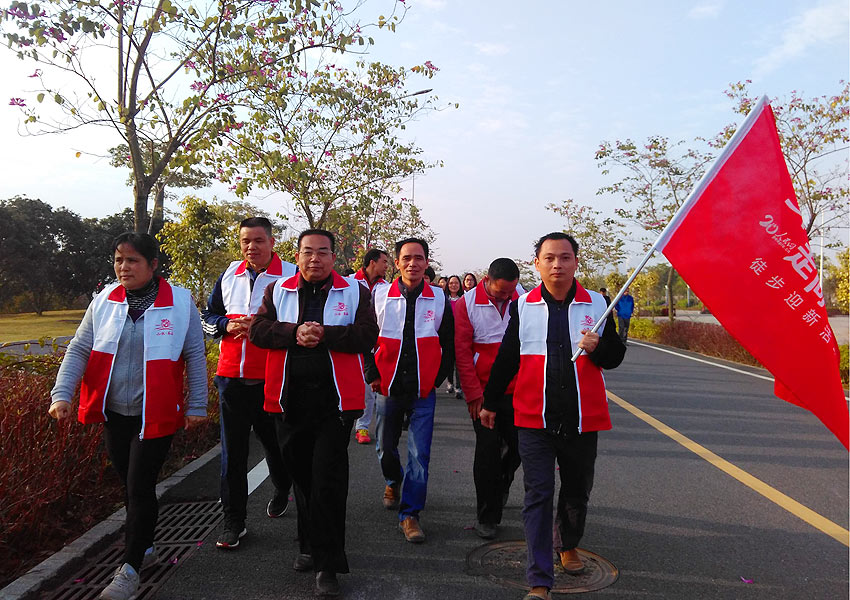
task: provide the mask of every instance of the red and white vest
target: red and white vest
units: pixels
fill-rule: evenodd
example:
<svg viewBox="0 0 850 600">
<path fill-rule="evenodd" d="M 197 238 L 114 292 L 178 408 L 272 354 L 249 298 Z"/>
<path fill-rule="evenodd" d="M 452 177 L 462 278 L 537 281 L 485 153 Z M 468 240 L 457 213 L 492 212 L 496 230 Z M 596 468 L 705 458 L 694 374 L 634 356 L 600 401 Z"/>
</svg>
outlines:
<svg viewBox="0 0 850 600">
<path fill-rule="evenodd" d="M 520 351 L 520 364 L 514 396 L 515 424 L 520 427 L 545 429 L 547 340 L 548 326 L 548 306 L 542 297 L 542 284 L 520 297 L 518 303 Z M 579 418 L 579 432 L 611 429 L 611 424 L 602 370 L 583 353 L 573 365 L 577 386 Z M 576 351 L 582 337 L 581 330 L 591 328 L 604 313 L 607 307 L 602 294 L 586 290 L 576 281 L 576 294 L 568 309 L 568 315 L 572 354 Z M 597 333 L 601 336 L 605 326 L 604 322 Z"/>
<path fill-rule="evenodd" d="M 473 331 L 473 359 L 475 370 L 482 387 L 485 387 L 509 321 L 509 306 L 505 307 L 504 316 L 500 311 L 491 301 L 486 292 L 483 279 L 477 286 L 464 294 L 464 302 Z M 515 378 L 509 386 L 506 393 L 513 393 L 515 382 Z M 515 290 L 510 301 L 515 302 L 520 296 Z"/>
<path fill-rule="evenodd" d="M 222 276 L 221 284 L 222 296 L 227 318 L 236 318 L 254 315 L 260 307 L 265 289 L 271 283 L 283 277 L 290 277 L 296 273 L 296 266 L 282 261 L 277 254 L 273 253 L 271 262 L 265 271 L 258 274 L 252 289 L 246 261 L 235 261 L 231 263 Z M 263 379 L 265 375 L 267 350 L 255 346 L 244 336 L 237 339 L 232 333 L 225 333 L 220 343 L 220 355 L 216 374 L 223 377 Z"/>
<path fill-rule="evenodd" d="M 362 410 L 365 406 L 365 383 L 362 356 L 358 354 L 347 353 L 329 350 L 334 385 L 340 399 L 339 410 Z M 360 287 L 351 280 L 340 276 L 336 271 L 332 271 L 333 282 L 323 309 L 323 326 L 344 326 L 353 324 L 359 304 L 360 294 Z M 283 393 L 287 375 L 287 349 L 270 349 L 268 353 L 265 372 L 265 402 L 264 407 L 267 412 L 280 413 L 284 410 Z M 274 285 L 272 298 L 279 322 L 297 323 L 299 315 L 298 285 L 301 275 L 297 274 L 279 284 Z"/>
<path fill-rule="evenodd" d="M 370 284 L 367 278 L 363 269 L 362 268 L 353 274 L 354 279 L 358 281 L 362 285 L 371 292 L 379 284 L 388 283 L 384 278 L 380 278 L 376 281 L 374 283 Z"/>
<path fill-rule="evenodd" d="M 379 331 L 376 351 L 374 357 L 380 375 L 382 395 L 388 396 L 396 373 L 400 356 L 406 315 L 407 303 L 399 288 L 399 278 L 391 284 L 380 284 L 374 288 L 373 297 Z M 426 283 L 416 300 L 414 319 L 414 326 L 418 372 L 419 395 L 424 398 L 432 391 L 441 362 L 442 354 L 438 333 L 442 320 L 445 307 L 445 296 L 441 288 Z"/>
<path fill-rule="evenodd" d="M 182 425 L 184 404 L 183 384 L 184 364 L 182 352 L 192 312 L 196 310 L 188 290 L 172 286 L 164 279 L 160 279 L 158 294 L 152 306 L 144 314 L 144 385 L 141 440 L 172 435 Z M 104 289 L 92 302 L 93 324 L 93 346 L 82 381 L 78 418 L 83 424 L 105 422 L 106 399 L 119 340 L 129 312 L 125 288 L 116 282 Z"/>
</svg>

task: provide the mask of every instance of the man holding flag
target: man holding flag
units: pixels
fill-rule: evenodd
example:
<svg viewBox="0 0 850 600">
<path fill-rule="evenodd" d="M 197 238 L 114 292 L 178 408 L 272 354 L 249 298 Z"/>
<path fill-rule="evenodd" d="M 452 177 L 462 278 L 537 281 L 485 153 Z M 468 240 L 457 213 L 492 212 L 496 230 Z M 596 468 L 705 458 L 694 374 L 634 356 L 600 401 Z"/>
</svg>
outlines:
<svg viewBox="0 0 850 600">
<path fill-rule="evenodd" d="M 597 448 L 597 432 L 611 428 L 602 369 L 616 368 L 623 360 L 626 348 L 616 333 L 610 311 L 598 334 L 590 330 L 606 313 L 607 304 L 601 294 L 584 289 L 574 278 L 578 263 L 578 245 L 572 236 L 554 231 L 536 242 L 534 263 L 543 283 L 510 305 L 510 320 L 484 392 L 484 404 L 479 416 L 484 427 L 493 428 L 498 407 L 513 377 L 517 375 L 513 404 L 526 493 L 522 511 L 528 552 L 527 577 L 531 589 L 525 600 L 547 600 L 554 581 L 552 518 L 555 485 L 554 468 L 557 459 L 561 484 L 557 507 L 556 534 L 562 566 L 571 575 L 581 574 L 585 568 L 576 548 L 584 532 L 589 495 L 592 489 Z M 586 352 L 572 364 L 570 356 L 579 350 Z"/>
</svg>

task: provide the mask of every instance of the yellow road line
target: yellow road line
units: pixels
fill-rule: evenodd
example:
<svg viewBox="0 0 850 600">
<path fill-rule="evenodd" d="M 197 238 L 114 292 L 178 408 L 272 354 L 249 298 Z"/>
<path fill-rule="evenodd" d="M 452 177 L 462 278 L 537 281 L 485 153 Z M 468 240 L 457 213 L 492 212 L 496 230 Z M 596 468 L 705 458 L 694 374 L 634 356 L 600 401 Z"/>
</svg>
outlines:
<svg viewBox="0 0 850 600">
<path fill-rule="evenodd" d="M 645 412 L 609 391 L 606 395 L 615 403 L 713 465 L 786 510 L 846 546 L 850 547 L 850 531 L 824 517 L 743 470 L 656 419 Z"/>
</svg>

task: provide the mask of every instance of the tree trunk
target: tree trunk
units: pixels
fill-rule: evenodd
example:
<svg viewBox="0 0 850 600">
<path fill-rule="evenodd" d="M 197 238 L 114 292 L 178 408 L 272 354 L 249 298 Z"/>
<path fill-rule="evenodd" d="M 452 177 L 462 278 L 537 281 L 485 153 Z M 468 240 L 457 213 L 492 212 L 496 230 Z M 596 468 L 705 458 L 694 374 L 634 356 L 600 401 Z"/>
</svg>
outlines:
<svg viewBox="0 0 850 600">
<path fill-rule="evenodd" d="M 149 194 L 149 190 L 144 190 L 139 188 L 137 183 L 134 187 L 134 231 L 138 233 L 143 233 L 147 231 L 149 223 L 147 210 Z"/>
<path fill-rule="evenodd" d="M 671 267 L 668 273 L 668 275 L 666 288 L 667 296 L 666 300 L 667 304 L 669 321 L 672 323 L 674 320 L 673 295 L 673 291 L 672 287 L 673 277 L 676 271 Z"/>
<path fill-rule="evenodd" d="M 165 185 L 157 185 L 156 190 L 154 204 L 147 232 L 151 235 L 153 235 L 162 227 L 162 223 L 164 219 L 164 201 Z"/>
</svg>

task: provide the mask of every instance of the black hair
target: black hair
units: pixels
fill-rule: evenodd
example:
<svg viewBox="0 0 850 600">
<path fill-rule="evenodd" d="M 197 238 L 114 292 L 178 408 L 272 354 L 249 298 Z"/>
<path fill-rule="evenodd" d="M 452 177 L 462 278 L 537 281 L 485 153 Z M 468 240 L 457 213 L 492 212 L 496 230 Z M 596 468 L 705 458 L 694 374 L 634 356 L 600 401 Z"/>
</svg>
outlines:
<svg viewBox="0 0 850 600">
<path fill-rule="evenodd" d="M 424 274 L 427 278 L 428 277 L 431 283 L 436 283 L 436 273 L 434 269 L 430 266 L 425 269 Z"/>
<path fill-rule="evenodd" d="M 466 273 L 465 273 L 462 280 L 461 279 L 462 286 L 463 288 L 463 283 L 467 277 L 468 276 L 472 276 L 473 279 L 475 283 L 473 287 L 477 286 L 478 282 L 478 280 L 474 273 L 468 272 Z"/>
<path fill-rule="evenodd" d="M 262 227 L 270 238 L 273 237 L 272 223 L 266 217 L 251 217 L 245 219 L 240 222 L 239 228 L 245 228 Z"/>
<path fill-rule="evenodd" d="M 488 277 L 493 280 L 501 279 L 508 281 L 519 280 L 519 269 L 515 262 L 509 258 L 496 258 L 490 265 L 488 269 Z"/>
<path fill-rule="evenodd" d="M 607 289 L 604 287 L 600 287 L 600 290 L 598 290 L 604 294 L 607 294 Z"/>
<path fill-rule="evenodd" d="M 153 261 L 159 258 L 159 245 L 156 239 L 147 233 L 126 232 L 117 236 L 112 243 L 111 252 L 113 256 L 120 245 L 124 244 L 128 244 L 132 247 L 147 260 L 148 264 L 152 265 Z"/>
<path fill-rule="evenodd" d="M 543 243 L 548 240 L 567 240 L 571 245 L 575 256 L 577 256 L 579 250 L 577 241 L 570 235 L 563 232 L 553 232 L 543 236 L 534 243 L 535 256 L 539 258 L 539 253 Z"/>
<path fill-rule="evenodd" d="M 322 229 L 313 228 L 302 231 L 299 236 L 297 242 L 297 247 L 300 251 L 300 245 L 302 240 L 305 236 L 312 235 L 319 235 L 327 237 L 330 241 L 331 251 L 335 253 L 335 239 L 334 235 L 330 232 L 326 230 Z"/>
<path fill-rule="evenodd" d="M 377 262 L 383 254 L 390 258 L 387 252 L 381 249 L 373 248 L 368 250 L 364 256 L 363 261 L 362 267 L 364 270 L 373 262 Z"/>
<path fill-rule="evenodd" d="M 395 252 L 396 258 L 399 258 L 401 250 L 403 246 L 409 243 L 415 243 L 421 245 L 424 251 L 425 257 L 427 259 L 429 254 L 429 250 L 428 243 L 424 240 L 419 238 L 412 237 L 396 242 L 395 247 Z"/>
</svg>

